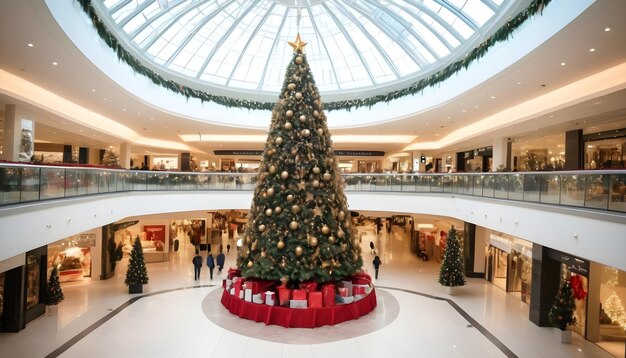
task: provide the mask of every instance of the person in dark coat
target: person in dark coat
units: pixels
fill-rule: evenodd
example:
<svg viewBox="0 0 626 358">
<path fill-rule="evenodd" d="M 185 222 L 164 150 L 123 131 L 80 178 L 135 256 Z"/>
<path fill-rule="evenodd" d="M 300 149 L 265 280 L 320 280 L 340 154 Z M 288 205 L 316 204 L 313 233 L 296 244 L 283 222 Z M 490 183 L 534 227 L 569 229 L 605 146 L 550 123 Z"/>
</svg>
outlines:
<svg viewBox="0 0 626 358">
<path fill-rule="evenodd" d="M 210 274 L 210 278 L 212 281 L 213 277 L 213 271 L 215 267 L 215 262 L 212 254 L 209 253 L 207 257 L 207 265 L 209 269 Z"/>
<path fill-rule="evenodd" d="M 379 268 L 382 262 L 381 261 L 379 257 L 380 256 L 375 256 L 374 261 L 373 259 L 373 264 L 375 271 L 375 279 L 377 279 L 378 278 Z"/>
<path fill-rule="evenodd" d="M 374 253 L 374 247 L 375 247 L 373 242 L 371 240 L 369 245 L 371 250 L 371 253 Z"/>
<path fill-rule="evenodd" d="M 230 244 L 227 244 L 227 253 L 229 253 L 231 247 Z"/>
<path fill-rule="evenodd" d="M 220 250 L 220 251 L 216 258 L 217 264 L 218 269 L 221 274 L 225 261 L 225 257 L 224 253 Z"/>
<path fill-rule="evenodd" d="M 200 278 L 200 274 L 202 263 L 202 258 L 199 254 L 199 251 L 197 250 L 196 249 L 194 259 L 193 257 L 192 262 L 194 266 L 194 274 L 195 280 L 199 280 Z"/>
</svg>

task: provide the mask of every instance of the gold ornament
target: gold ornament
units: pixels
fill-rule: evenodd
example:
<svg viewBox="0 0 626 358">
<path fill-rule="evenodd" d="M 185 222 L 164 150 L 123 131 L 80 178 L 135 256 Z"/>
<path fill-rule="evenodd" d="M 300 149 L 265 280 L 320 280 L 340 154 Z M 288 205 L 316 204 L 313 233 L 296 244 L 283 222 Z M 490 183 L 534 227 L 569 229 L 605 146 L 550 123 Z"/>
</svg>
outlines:
<svg viewBox="0 0 626 358">
<path fill-rule="evenodd" d="M 247 266 L 248 268 L 252 268 L 253 266 L 253 262 L 252 261 L 248 261 Z"/>
<path fill-rule="evenodd" d="M 283 140 L 282 137 L 278 137 L 274 140 L 275 144 L 279 145 L 282 144 Z"/>
<path fill-rule="evenodd" d="M 320 184 L 319 180 L 313 180 L 312 185 L 314 188 L 318 188 L 320 185 Z"/>
<path fill-rule="evenodd" d="M 263 192 L 262 194 L 262 198 L 265 198 L 263 199 L 267 198 L 267 193 Z"/>
<path fill-rule="evenodd" d="M 283 179 L 287 179 L 289 177 L 289 173 L 286 171 L 282 171 L 281 174 L 281 178 Z"/>
<path fill-rule="evenodd" d="M 340 211 L 338 215 L 339 220 L 342 221 L 345 219 L 345 213 L 342 211 Z"/>
<path fill-rule="evenodd" d="M 300 122 L 302 123 L 306 122 L 306 117 L 305 115 L 301 115 L 299 118 Z"/>
<path fill-rule="evenodd" d="M 276 167 L 273 165 L 272 164 L 269 168 L 269 172 L 271 173 L 275 173 L 276 171 Z"/>
<path fill-rule="evenodd" d="M 264 232 L 266 228 L 267 227 L 263 224 L 259 225 L 258 228 L 259 232 Z"/>
<path fill-rule="evenodd" d="M 264 249 L 261 253 L 261 257 L 265 258 L 266 256 L 267 258 L 267 254 L 265 250 Z"/>
<path fill-rule="evenodd" d="M 284 241 L 280 240 L 277 244 L 277 248 L 279 249 L 283 249 L 285 245 Z"/>
<path fill-rule="evenodd" d="M 313 115 L 314 117 L 318 118 L 319 116 L 319 112 L 316 110 L 314 110 Z"/>
<path fill-rule="evenodd" d="M 294 205 L 291 207 L 291 211 L 295 214 L 296 214 L 300 213 L 301 209 L 299 205 Z"/>
<path fill-rule="evenodd" d="M 324 132 L 323 128 L 318 128 L 317 131 L 320 136 L 321 136 L 325 133 Z"/>
<path fill-rule="evenodd" d="M 320 168 L 316 166 L 316 167 L 313 168 L 312 171 L 314 174 L 319 174 L 320 172 Z"/>
<path fill-rule="evenodd" d="M 284 128 L 288 130 L 291 130 L 292 128 L 292 124 L 291 122 L 287 122 L 284 124 Z"/>
<path fill-rule="evenodd" d="M 323 261 L 322 264 L 322 266 L 320 266 L 324 269 L 330 266 L 332 264 L 328 261 Z"/>
<path fill-rule="evenodd" d="M 309 240 L 309 242 L 310 246 L 314 247 L 318 245 L 318 239 L 315 237 L 311 237 Z"/>
<path fill-rule="evenodd" d="M 307 137 L 310 136 L 310 130 L 308 129 L 303 129 L 305 130 L 301 130 L 303 131 L 301 132 L 303 136 Z"/>
<path fill-rule="evenodd" d="M 282 212 L 282 208 L 280 206 L 276 206 L 278 207 L 275 207 L 274 211 L 276 214 L 280 214 Z"/>
<path fill-rule="evenodd" d="M 301 256 L 303 253 L 303 248 L 301 246 L 297 246 L 295 249 L 295 252 L 296 256 Z"/>
<path fill-rule="evenodd" d="M 272 188 L 268 188 L 267 190 L 267 194 L 268 196 L 272 196 L 274 193 L 274 189 Z"/>
<path fill-rule="evenodd" d="M 294 114 L 292 110 L 287 110 L 285 114 L 287 118 L 288 117 L 289 118 L 293 116 L 293 114 Z"/>
<path fill-rule="evenodd" d="M 330 244 L 334 244 L 336 240 L 334 236 L 330 236 L 328 239 L 328 241 Z"/>
<path fill-rule="evenodd" d="M 294 198 L 295 197 L 291 194 L 290 193 L 287 197 L 287 202 L 289 203 L 293 202 Z"/>
<path fill-rule="evenodd" d="M 343 238 L 345 234 L 343 234 L 345 233 L 341 230 L 337 232 L 337 237 L 341 239 L 342 238 Z"/>
<path fill-rule="evenodd" d="M 353 256 L 353 261 L 357 261 L 359 257 L 360 256 L 356 253 L 354 253 Z"/>
<path fill-rule="evenodd" d="M 268 208 L 267 210 L 266 208 L 265 215 L 269 217 L 272 216 L 273 211 L 271 210 L 273 209 Z"/>
<path fill-rule="evenodd" d="M 303 96 L 302 93 L 298 92 L 295 94 L 295 98 L 298 100 L 301 100 Z"/>
<path fill-rule="evenodd" d="M 289 228 L 292 230 L 294 230 L 298 229 L 299 225 L 298 222 L 294 221 L 291 221 L 289 225 Z"/>
<path fill-rule="evenodd" d="M 326 225 L 325 224 L 322 228 L 322 233 L 327 235 L 328 234 L 330 233 L 330 228 Z"/>
<path fill-rule="evenodd" d="M 330 181 L 332 179 L 332 175 L 328 172 L 325 172 L 323 175 L 323 180 L 328 181 Z"/>
<path fill-rule="evenodd" d="M 288 86 L 287 86 L 289 90 L 294 90 L 296 88 L 296 84 L 294 83 L 289 83 Z"/>
<path fill-rule="evenodd" d="M 300 65 L 301 63 L 302 65 L 303 59 L 303 58 L 299 56 L 295 59 L 296 64 Z"/>
<path fill-rule="evenodd" d="M 343 243 L 342 245 L 341 243 L 341 248 L 342 252 L 345 252 L 347 249 L 347 244 Z"/>
</svg>

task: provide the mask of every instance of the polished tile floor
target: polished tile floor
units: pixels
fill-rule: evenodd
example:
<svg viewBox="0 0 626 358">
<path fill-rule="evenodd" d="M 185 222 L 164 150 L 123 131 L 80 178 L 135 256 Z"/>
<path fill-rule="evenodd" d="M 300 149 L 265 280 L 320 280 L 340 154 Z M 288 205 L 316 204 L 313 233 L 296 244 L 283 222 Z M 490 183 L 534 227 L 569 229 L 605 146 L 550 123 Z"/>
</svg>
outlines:
<svg viewBox="0 0 626 358">
<path fill-rule="evenodd" d="M 375 311 L 360 319 L 335 326 L 312 329 L 289 329 L 238 319 L 223 309 L 219 301 L 222 275 L 216 270 L 214 280 L 209 280 L 205 265 L 199 281 L 194 281 L 191 262 L 193 247 L 184 244 L 169 262 L 147 264 L 151 284 L 144 286 L 144 296 L 129 295 L 123 283 L 126 259 L 118 266 L 116 278 L 104 281 L 86 281 L 63 284 L 66 301 L 60 303 L 57 316 L 43 316 L 32 322 L 21 333 L 0 333 L 0 357 L 252 357 L 256 358 L 271 357 L 339 357 L 343 358 L 384 357 L 611 357 L 599 347 L 575 335 L 572 344 L 559 344 L 553 337 L 551 328 L 537 327 L 528 320 L 529 307 L 516 297 L 482 279 L 473 278 L 454 296 L 447 295 L 437 282 L 438 263 L 421 261 L 411 254 L 406 233 L 398 227 L 389 234 L 374 235 L 372 231 L 364 232 L 362 244 L 366 270 L 373 272 L 369 242 L 374 241 L 383 263 L 376 284 L 380 299 Z M 236 254 L 232 249 L 225 265 L 233 264 Z"/>
</svg>

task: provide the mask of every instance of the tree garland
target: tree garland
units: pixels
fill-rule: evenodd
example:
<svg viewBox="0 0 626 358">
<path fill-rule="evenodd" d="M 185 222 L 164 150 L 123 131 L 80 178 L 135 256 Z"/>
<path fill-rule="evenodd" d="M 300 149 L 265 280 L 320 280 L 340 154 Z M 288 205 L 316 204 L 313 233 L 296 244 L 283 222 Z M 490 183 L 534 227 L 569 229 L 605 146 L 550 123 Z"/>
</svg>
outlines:
<svg viewBox="0 0 626 358">
<path fill-rule="evenodd" d="M 370 108 L 376 104 L 383 102 L 387 103 L 393 100 L 410 95 L 414 95 L 421 92 L 428 87 L 432 87 L 449 78 L 456 73 L 463 69 L 467 69 L 471 63 L 483 57 L 492 46 L 499 42 L 506 41 L 516 29 L 532 16 L 543 11 L 544 7 L 548 5 L 552 0 L 533 0 L 527 8 L 498 29 L 495 33 L 472 50 L 464 58 L 449 65 L 437 72 L 412 84 L 405 88 L 374 96 L 358 99 L 344 100 L 325 103 L 323 108 L 327 111 L 338 110 L 349 110 L 364 107 Z M 98 34 L 109 47 L 116 52 L 118 59 L 126 63 L 136 72 L 149 78 L 152 82 L 187 98 L 193 97 L 205 102 L 213 102 L 231 108 L 243 108 L 251 110 L 272 110 L 275 104 L 274 102 L 263 102 L 239 99 L 216 95 L 192 88 L 167 79 L 145 66 L 122 46 L 113 33 L 108 30 L 98 15 L 90 0 L 77 0 L 86 14 L 91 20 Z"/>
</svg>

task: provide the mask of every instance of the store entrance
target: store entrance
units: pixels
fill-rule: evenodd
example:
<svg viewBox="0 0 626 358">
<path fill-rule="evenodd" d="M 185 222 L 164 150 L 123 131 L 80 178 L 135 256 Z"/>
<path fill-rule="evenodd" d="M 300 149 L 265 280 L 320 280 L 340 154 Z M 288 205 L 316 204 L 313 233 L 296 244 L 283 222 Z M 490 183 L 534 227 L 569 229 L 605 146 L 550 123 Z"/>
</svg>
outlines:
<svg viewBox="0 0 626 358">
<path fill-rule="evenodd" d="M 507 290 L 507 276 L 508 260 L 509 254 L 506 252 L 493 246 L 489 246 L 486 253 L 485 277 L 486 279 L 502 289 Z"/>
</svg>

